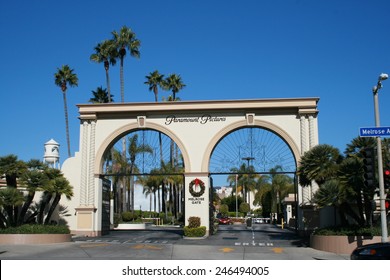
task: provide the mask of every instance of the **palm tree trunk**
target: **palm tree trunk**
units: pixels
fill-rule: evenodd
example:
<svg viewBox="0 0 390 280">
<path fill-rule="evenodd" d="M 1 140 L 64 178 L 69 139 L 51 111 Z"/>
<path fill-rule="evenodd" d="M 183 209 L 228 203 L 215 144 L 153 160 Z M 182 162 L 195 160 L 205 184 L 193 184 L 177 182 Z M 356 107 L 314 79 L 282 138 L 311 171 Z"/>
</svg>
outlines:
<svg viewBox="0 0 390 280">
<path fill-rule="evenodd" d="M 44 224 L 47 225 L 49 224 L 51 217 L 61 198 L 61 195 L 60 194 L 56 194 L 51 206 L 46 217 Z"/>
<path fill-rule="evenodd" d="M 67 144 L 68 152 L 68 157 L 71 157 L 70 146 L 70 139 L 69 130 L 68 113 L 67 104 L 66 91 L 63 91 L 63 95 L 64 109 L 65 115 L 66 133 Z"/>
<path fill-rule="evenodd" d="M 135 189 L 134 176 L 131 176 L 130 191 L 131 189 L 130 194 L 130 208 L 133 213 L 134 211 L 134 195 Z"/>
<path fill-rule="evenodd" d="M 121 98 L 121 102 L 124 103 L 124 69 L 123 71 L 124 58 L 122 55 L 120 58 L 120 84 Z"/>
<path fill-rule="evenodd" d="M 161 210 L 161 199 L 160 190 L 160 186 L 158 186 L 157 191 L 158 199 L 157 197 L 158 205 L 158 211 L 156 212 L 160 212 Z"/>
<path fill-rule="evenodd" d="M 122 209 L 121 213 L 122 212 L 126 211 L 126 193 L 127 179 L 128 181 L 127 177 L 124 177 L 122 180 Z"/>
<path fill-rule="evenodd" d="M 23 205 L 19 214 L 18 221 L 17 225 L 22 225 L 25 219 L 26 214 L 33 200 L 35 195 L 35 191 L 30 193 L 29 193 L 26 198 L 26 200 Z"/>
<path fill-rule="evenodd" d="M 106 80 L 108 95 L 108 102 L 111 103 L 111 96 L 110 83 L 109 72 L 107 68 L 106 71 Z"/>
</svg>

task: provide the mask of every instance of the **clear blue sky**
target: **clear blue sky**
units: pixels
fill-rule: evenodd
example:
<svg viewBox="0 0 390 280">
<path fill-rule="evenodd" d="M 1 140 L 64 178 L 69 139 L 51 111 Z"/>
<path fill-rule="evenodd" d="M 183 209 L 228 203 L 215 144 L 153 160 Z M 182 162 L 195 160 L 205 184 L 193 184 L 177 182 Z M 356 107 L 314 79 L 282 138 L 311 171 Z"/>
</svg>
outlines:
<svg viewBox="0 0 390 280">
<path fill-rule="evenodd" d="M 179 73 L 187 86 L 178 96 L 183 100 L 319 97 L 319 124 L 320 142 L 333 145 L 343 151 L 347 143 L 357 136 L 359 127 L 374 126 L 372 88 L 381 72 L 390 73 L 390 2 L 386 0 L 327 0 L 321 1 L 305 0 L 181 1 L 177 0 L 127 1 L 54 1 L 50 0 L 30 1 L 13 0 L 0 2 L 0 43 L 1 64 L 0 85 L 1 99 L 0 122 L 1 131 L 0 156 L 15 154 L 23 160 L 43 157 L 43 144 L 52 138 L 61 144 L 61 162 L 67 154 L 63 105 L 61 91 L 54 83 L 54 73 L 62 64 L 69 64 L 79 78 L 79 87 L 68 89 L 68 103 L 72 154 L 79 150 L 79 123 L 76 104 L 87 103 L 93 90 L 100 86 L 106 87 L 103 65 L 90 62 L 89 58 L 96 44 L 111 37 L 111 32 L 125 25 L 132 28 L 141 42 L 141 58 L 137 60 L 129 57 L 125 60 L 125 100 L 129 102 L 154 101 L 154 96 L 144 84 L 145 76 L 156 69 L 165 74 Z M 380 92 L 381 126 L 390 126 L 390 79 Z M 120 101 L 119 65 L 111 68 L 111 85 L 115 100 Z"/>
</svg>

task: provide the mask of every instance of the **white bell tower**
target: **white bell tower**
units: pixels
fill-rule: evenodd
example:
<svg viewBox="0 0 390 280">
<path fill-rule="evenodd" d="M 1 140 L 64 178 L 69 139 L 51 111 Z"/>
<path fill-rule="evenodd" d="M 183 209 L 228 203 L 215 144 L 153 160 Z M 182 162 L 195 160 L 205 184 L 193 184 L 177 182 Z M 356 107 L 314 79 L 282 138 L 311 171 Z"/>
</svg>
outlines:
<svg viewBox="0 0 390 280">
<path fill-rule="evenodd" d="M 53 168 L 60 169 L 59 156 L 59 147 L 60 145 L 54 140 L 52 139 L 50 140 L 44 144 L 45 153 L 44 154 L 44 159 L 43 161 L 47 163 Z"/>
</svg>

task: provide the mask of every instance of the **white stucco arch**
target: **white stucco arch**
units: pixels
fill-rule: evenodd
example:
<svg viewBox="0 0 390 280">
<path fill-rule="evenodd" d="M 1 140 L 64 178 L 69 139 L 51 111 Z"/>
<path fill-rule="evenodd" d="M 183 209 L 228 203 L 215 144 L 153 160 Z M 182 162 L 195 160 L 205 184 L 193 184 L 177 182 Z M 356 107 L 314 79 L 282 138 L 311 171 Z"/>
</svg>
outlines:
<svg viewBox="0 0 390 280">
<path fill-rule="evenodd" d="M 189 101 L 153 103 L 121 103 L 99 104 L 79 104 L 80 133 L 79 150 L 74 157 L 69 158 L 63 163 L 62 170 L 74 188 L 74 197 L 66 206 L 76 214 L 66 218 L 72 232 L 77 234 L 100 235 L 102 228 L 102 220 L 104 204 L 102 189 L 104 185 L 102 178 L 103 154 L 112 142 L 131 131 L 149 129 L 162 132 L 175 141 L 182 153 L 185 167 L 184 179 L 185 195 L 185 221 L 190 216 L 201 216 L 201 223 L 209 230 L 209 164 L 211 155 L 214 148 L 223 137 L 236 129 L 248 127 L 259 127 L 269 130 L 281 137 L 291 149 L 297 163 L 303 153 L 318 143 L 318 135 L 317 108 L 318 98 L 291 98 L 287 99 L 218 100 L 214 101 Z M 205 183 L 205 192 L 199 197 L 192 196 L 189 190 L 190 182 L 197 178 Z M 303 205 L 310 202 L 311 189 L 298 187 L 298 204 Z"/>
</svg>

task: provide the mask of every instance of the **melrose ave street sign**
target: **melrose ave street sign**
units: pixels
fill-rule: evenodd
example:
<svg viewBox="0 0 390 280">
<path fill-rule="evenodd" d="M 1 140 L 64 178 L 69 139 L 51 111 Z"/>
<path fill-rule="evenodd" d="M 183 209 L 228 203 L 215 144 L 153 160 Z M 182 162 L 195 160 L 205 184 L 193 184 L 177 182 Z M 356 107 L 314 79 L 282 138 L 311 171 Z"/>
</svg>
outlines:
<svg viewBox="0 0 390 280">
<path fill-rule="evenodd" d="M 390 127 L 367 127 L 365 128 L 360 128 L 360 137 L 375 137 L 386 136 L 390 136 Z"/>
</svg>

